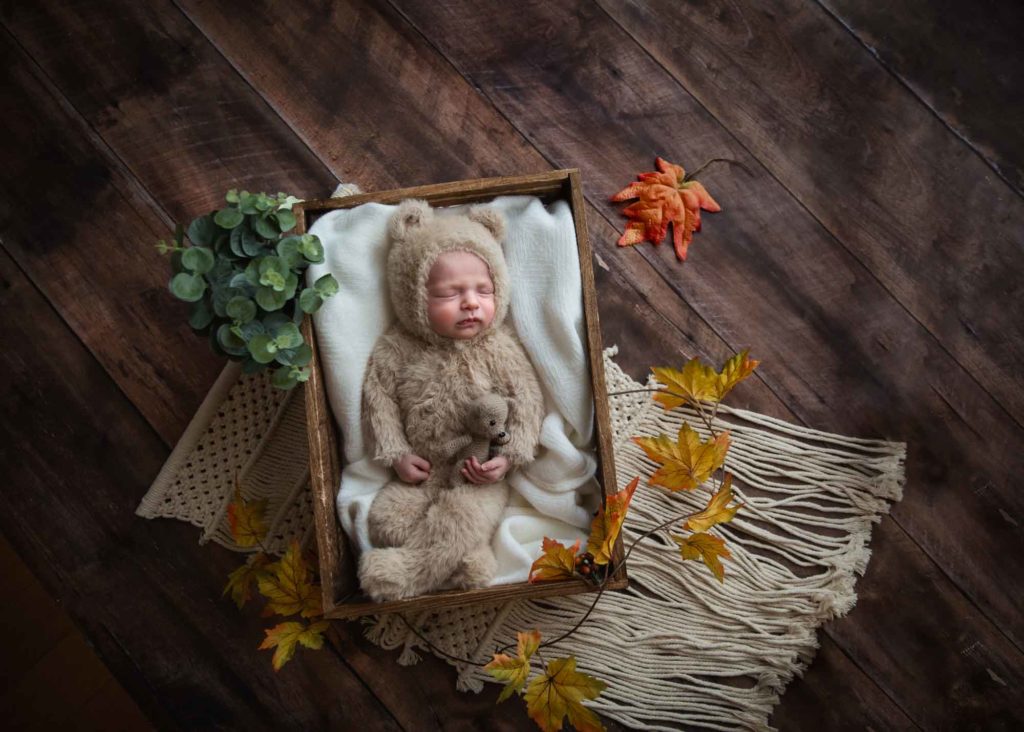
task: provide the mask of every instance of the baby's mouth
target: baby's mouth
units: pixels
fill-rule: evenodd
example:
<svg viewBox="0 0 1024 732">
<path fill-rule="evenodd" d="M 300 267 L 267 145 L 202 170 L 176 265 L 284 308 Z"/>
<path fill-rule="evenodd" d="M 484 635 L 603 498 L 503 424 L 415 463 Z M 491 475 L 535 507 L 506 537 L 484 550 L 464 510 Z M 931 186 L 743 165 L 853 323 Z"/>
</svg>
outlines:
<svg viewBox="0 0 1024 732">
<path fill-rule="evenodd" d="M 467 326 L 471 324 L 481 322 L 479 318 L 473 317 L 458 321 L 457 326 Z"/>
</svg>

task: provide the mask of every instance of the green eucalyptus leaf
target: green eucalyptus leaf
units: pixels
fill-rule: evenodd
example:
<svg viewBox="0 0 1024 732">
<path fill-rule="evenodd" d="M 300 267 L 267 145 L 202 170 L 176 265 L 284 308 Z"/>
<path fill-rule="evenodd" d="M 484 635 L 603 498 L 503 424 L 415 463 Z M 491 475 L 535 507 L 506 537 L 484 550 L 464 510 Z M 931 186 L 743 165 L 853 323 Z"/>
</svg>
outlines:
<svg viewBox="0 0 1024 732">
<path fill-rule="evenodd" d="M 258 334 L 248 341 L 247 347 L 248 351 L 254 360 L 260 363 L 265 364 L 273 361 L 278 350 L 277 346 L 269 335 L 265 334 Z"/>
<path fill-rule="evenodd" d="M 259 211 L 256 207 L 256 196 L 246 191 L 241 191 L 239 194 L 239 200 L 238 205 L 239 209 L 243 214 L 250 215 L 254 215 L 259 213 Z"/>
<path fill-rule="evenodd" d="M 195 330 L 201 330 L 207 327 L 213 321 L 214 315 L 207 298 L 204 297 L 193 304 L 190 310 L 189 325 Z"/>
<path fill-rule="evenodd" d="M 283 366 L 274 370 L 271 380 L 274 387 L 281 389 L 293 389 L 299 381 L 293 373 L 291 366 Z"/>
<path fill-rule="evenodd" d="M 186 249 L 182 254 L 182 264 L 187 270 L 191 270 L 195 274 L 202 275 L 212 270 L 216 262 L 214 254 L 212 250 L 208 248 L 200 246 L 193 246 Z"/>
<path fill-rule="evenodd" d="M 276 249 L 278 255 L 285 264 L 290 268 L 296 268 L 305 259 L 299 249 L 300 241 L 299 237 L 291 236 L 281 239 L 278 243 Z"/>
<path fill-rule="evenodd" d="M 252 287 L 247 274 L 242 271 L 235 271 L 228 281 L 228 286 L 241 290 L 247 290 Z"/>
<path fill-rule="evenodd" d="M 226 193 L 225 200 L 229 203 L 239 203 L 239 198 L 238 191 L 235 189 L 231 189 Z"/>
<path fill-rule="evenodd" d="M 288 300 L 287 296 L 283 290 L 280 291 L 268 286 L 259 286 L 256 290 L 254 298 L 257 304 L 266 311 L 270 312 L 280 310 Z"/>
<path fill-rule="evenodd" d="M 289 321 L 271 329 L 270 333 L 279 349 L 286 349 L 295 348 L 303 343 L 303 339 L 300 330 L 294 323 Z"/>
<path fill-rule="evenodd" d="M 229 242 L 232 253 L 241 258 L 248 256 L 243 248 L 243 244 L 242 240 L 243 234 L 248 228 L 243 224 L 231 230 Z"/>
<path fill-rule="evenodd" d="M 313 287 L 319 295 L 325 299 L 334 295 L 339 291 L 339 284 L 332 274 L 326 274 L 316 280 Z"/>
<path fill-rule="evenodd" d="M 276 240 L 280 232 L 269 219 L 260 216 L 252 220 L 253 227 L 256 233 L 266 239 L 271 240 Z"/>
<path fill-rule="evenodd" d="M 301 203 L 303 199 L 299 199 L 293 196 L 280 193 L 278 194 L 279 206 L 279 210 L 292 210 L 295 203 Z"/>
<path fill-rule="evenodd" d="M 244 214 L 237 208 L 233 207 L 229 207 L 220 210 L 214 215 L 214 220 L 217 225 L 224 229 L 233 229 L 242 223 L 244 219 Z"/>
<path fill-rule="evenodd" d="M 286 324 L 292 322 L 290 318 L 282 312 L 275 312 L 265 316 L 262 320 L 267 332 L 272 333 L 277 329 Z"/>
<path fill-rule="evenodd" d="M 283 210 L 279 209 L 275 215 L 279 226 L 282 232 L 286 232 L 295 227 L 296 223 L 295 215 L 289 210 Z"/>
<path fill-rule="evenodd" d="M 255 205 L 258 210 L 262 212 L 268 211 L 273 206 L 273 202 L 269 196 L 265 193 L 261 193 L 257 196 Z"/>
<path fill-rule="evenodd" d="M 322 263 L 324 260 L 324 254 L 322 244 L 317 236 L 308 234 L 303 234 L 301 238 L 299 249 L 307 260 L 311 263 Z"/>
<path fill-rule="evenodd" d="M 237 331 L 246 342 L 250 341 L 257 335 L 266 333 L 267 331 L 264 324 L 258 320 L 253 320 L 239 326 Z"/>
<path fill-rule="evenodd" d="M 192 244 L 198 246 L 213 246 L 219 233 L 218 228 L 214 222 L 212 216 L 209 215 L 195 218 L 188 227 L 188 237 Z"/>
<path fill-rule="evenodd" d="M 263 370 L 266 366 L 256 361 L 249 356 L 242 362 L 242 372 L 246 374 L 253 374 Z"/>
<path fill-rule="evenodd" d="M 296 377 L 298 382 L 302 383 L 307 382 L 311 375 L 312 368 L 310 366 L 306 366 L 300 370 Z"/>
<path fill-rule="evenodd" d="M 170 281 L 169 286 L 170 291 L 177 297 L 182 300 L 189 302 L 194 302 L 201 299 L 206 290 L 206 283 L 202 276 L 183 272 L 175 275 Z"/>
<path fill-rule="evenodd" d="M 239 356 L 245 355 L 247 350 L 245 341 L 232 331 L 231 326 L 225 323 L 220 326 L 217 330 L 217 342 L 226 353 L 230 355 Z"/>
<path fill-rule="evenodd" d="M 299 284 L 299 277 L 296 273 L 289 271 L 285 279 L 284 291 L 287 299 L 291 300 L 295 295 L 296 290 Z"/>
<path fill-rule="evenodd" d="M 236 295 L 227 302 L 226 309 L 227 315 L 243 324 L 247 323 L 255 318 L 257 310 L 256 303 L 246 297 Z"/>
<path fill-rule="evenodd" d="M 306 313 L 315 313 L 321 307 L 323 300 L 316 290 L 309 288 L 304 288 L 299 297 L 299 306 L 301 310 Z"/>
<path fill-rule="evenodd" d="M 256 287 L 260 285 L 260 277 L 259 268 L 261 259 L 254 259 L 249 262 L 244 271 L 244 275 L 246 280 L 251 286 Z"/>
<path fill-rule="evenodd" d="M 244 225 L 242 237 L 242 248 L 245 254 L 250 257 L 260 256 L 266 252 L 266 248 L 263 242 L 252 230 L 249 225 Z"/>
<path fill-rule="evenodd" d="M 312 357 L 312 350 L 308 344 L 303 343 L 297 347 L 279 351 L 275 359 L 281 364 L 301 367 L 307 365 L 310 361 Z"/>
</svg>

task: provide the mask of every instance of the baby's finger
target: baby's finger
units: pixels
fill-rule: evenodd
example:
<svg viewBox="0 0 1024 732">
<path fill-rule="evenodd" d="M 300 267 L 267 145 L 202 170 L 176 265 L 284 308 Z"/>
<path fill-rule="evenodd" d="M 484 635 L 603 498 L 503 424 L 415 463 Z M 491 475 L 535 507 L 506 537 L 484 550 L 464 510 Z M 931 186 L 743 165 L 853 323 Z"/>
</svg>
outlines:
<svg viewBox="0 0 1024 732">
<path fill-rule="evenodd" d="M 429 470 L 431 466 L 429 462 L 425 459 L 420 457 L 416 457 L 413 462 L 416 467 L 423 470 Z"/>
</svg>

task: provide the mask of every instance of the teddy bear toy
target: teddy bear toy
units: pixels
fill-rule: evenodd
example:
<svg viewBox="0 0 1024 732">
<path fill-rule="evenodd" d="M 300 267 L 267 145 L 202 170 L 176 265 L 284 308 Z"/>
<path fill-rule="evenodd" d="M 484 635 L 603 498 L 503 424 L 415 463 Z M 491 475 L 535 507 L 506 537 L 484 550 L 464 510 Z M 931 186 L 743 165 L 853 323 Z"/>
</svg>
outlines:
<svg viewBox="0 0 1024 732">
<path fill-rule="evenodd" d="M 473 401 L 467 412 L 465 426 L 467 434 L 453 440 L 446 446 L 445 452 L 456 456 L 451 464 L 449 480 L 446 487 L 466 483 L 459 473 L 459 468 L 473 456 L 482 464 L 496 455 L 500 447 L 508 443 L 511 437 L 506 430 L 506 421 L 508 417 L 508 403 L 506 399 L 497 394 L 489 393 Z"/>
</svg>

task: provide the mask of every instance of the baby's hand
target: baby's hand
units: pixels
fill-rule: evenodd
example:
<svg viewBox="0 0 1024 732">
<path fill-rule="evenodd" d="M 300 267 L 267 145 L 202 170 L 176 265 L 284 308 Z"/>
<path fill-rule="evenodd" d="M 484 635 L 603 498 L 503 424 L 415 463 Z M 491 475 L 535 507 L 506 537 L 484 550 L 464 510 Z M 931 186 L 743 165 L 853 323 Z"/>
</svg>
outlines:
<svg viewBox="0 0 1024 732">
<path fill-rule="evenodd" d="M 482 464 L 474 456 L 468 459 L 461 471 L 462 476 L 474 484 L 487 484 L 496 482 L 502 479 L 509 470 L 510 464 L 508 458 L 503 455 L 499 455 Z"/>
<path fill-rule="evenodd" d="M 401 480 L 404 482 L 412 484 L 421 482 L 429 476 L 431 465 L 427 460 L 412 453 L 407 453 L 392 464 Z"/>
</svg>

